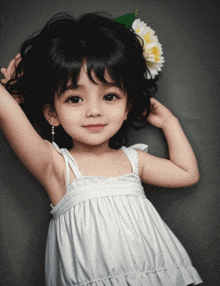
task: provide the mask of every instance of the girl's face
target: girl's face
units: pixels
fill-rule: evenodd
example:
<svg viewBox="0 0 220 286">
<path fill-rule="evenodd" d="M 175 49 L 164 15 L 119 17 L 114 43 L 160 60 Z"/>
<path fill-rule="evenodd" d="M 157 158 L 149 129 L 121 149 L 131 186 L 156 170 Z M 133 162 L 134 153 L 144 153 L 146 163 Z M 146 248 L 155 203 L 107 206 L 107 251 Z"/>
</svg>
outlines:
<svg viewBox="0 0 220 286">
<path fill-rule="evenodd" d="M 123 121 L 127 119 L 128 110 L 127 105 L 127 96 L 123 91 L 123 90 L 114 85 L 114 83 L 106 71 L 105 79 L 112 84 L 105 84 L 99 81 L 94 74 L 92 74 L 93 78 L 98 84 L 93 83 L 88 77 L 85 64 L 81 68 L 76 90 L 69 87 L 59 98 L 56 94 L 54 104 L 55 108 L 54 117 L 54 121 L 50 124 L 57 126 L 61 124 L 65 131 L 71 136 L 74 146 L 74 150 L 78 147 L 82 148 L 83 146 L 87 148 L 105 144 L 108 146 L 109 139 L 118 132 L 123 123 Z"/>
</svg>

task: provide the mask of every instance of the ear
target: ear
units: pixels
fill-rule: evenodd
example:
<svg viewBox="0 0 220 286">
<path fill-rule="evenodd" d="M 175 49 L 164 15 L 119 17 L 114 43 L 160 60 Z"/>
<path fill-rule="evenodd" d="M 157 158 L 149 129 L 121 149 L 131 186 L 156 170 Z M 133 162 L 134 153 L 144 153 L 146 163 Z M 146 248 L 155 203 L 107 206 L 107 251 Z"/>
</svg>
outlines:
<svg viewBox="0 0 220 286">
<path fill-rule="evenodd" d="M 54 108 L 54 107 L 49 104 L 45 104 L 43 108 L 43 112 L 44 116 L 51 126 L 59 126 L 60 124 L 58 116 Z"/>
<path fill-rule="evenodd" d="M 127 103 L 127 107 L 126 108 L 124 118 L 124 122 L 127 118 L 128 114 L 129 113 L 132 106 L 131 103 Z"/>
</svg>

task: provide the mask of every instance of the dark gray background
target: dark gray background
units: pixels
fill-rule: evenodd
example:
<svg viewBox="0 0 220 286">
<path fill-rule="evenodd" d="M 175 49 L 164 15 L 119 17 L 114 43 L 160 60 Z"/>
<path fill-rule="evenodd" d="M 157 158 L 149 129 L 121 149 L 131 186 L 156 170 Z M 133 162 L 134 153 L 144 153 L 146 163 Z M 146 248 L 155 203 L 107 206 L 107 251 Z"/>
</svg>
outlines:
<svg viewBox="0 0 220 286">
<path fill-rule="evenodd" d="M 17 53 L 22 42 L 31 34 L 42 27 L 56 12 L 69 11 L 77 16 L 83 13 L 97 11 L 108 11 L 114 17 L 133 12 L 138 8 L 138 17 L 148 23 L 156 32 L 163 47 L 166 61 L 158 85 L 159 90 L 156 97 L 172 111 L 178 118 L 196 154 L 200 170 L 200 180 L 198 184 L 192 187 L 184 189 L 165 189 L 146 186 L 146 194 L 165 221 L 178 237 L 187 250 L 194 264 L 204 281 L 204 286 L 218 285 L 220 280 L 219 245 L 220 229 L 219 225 L 220 179 L 220 169 L 219 164 L 220 156 L 219 145 L 220 131 L 219 116 L 220 109 L 219 94 L 220 36 L 219 1 L 199 0 L 192 1 L 188 0 L 151 0 L 145 1 L 137 0 L 133 1 L 129 0 L 112 1 L 98 0 L 93 1 L 85 0 L 77 1 L 37 0 L 0 0 L 0 66 L 4 68 Z M 44 190 L 17 158 L 0 129 L 0 272 L 0 285 L 44 286 L 44 256 L 47 231 L 50 218 L 50 202 Z M 149 145 L 149 152 L 154 155 L 167 157 L 167 147 L 162 133 L 153 126 L 139 132 L 135 131 L 130 134 L 130 144 L 141 142 Z"/>
</svg>

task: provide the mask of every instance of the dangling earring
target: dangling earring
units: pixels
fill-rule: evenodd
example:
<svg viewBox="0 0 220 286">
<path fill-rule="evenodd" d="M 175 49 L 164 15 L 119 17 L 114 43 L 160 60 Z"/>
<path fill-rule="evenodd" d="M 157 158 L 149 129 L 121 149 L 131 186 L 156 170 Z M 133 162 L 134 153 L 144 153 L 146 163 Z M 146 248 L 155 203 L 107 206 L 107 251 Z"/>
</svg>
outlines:
<svg viewBox="0 0 220 286">
<path fill-rule="evenodd" d="M 55 136 L 54 126 L 52 126 L 52 132 L 51 130 L 52 138 L 52 142 L 54 142 L 54 134 Z"/>
</svg>

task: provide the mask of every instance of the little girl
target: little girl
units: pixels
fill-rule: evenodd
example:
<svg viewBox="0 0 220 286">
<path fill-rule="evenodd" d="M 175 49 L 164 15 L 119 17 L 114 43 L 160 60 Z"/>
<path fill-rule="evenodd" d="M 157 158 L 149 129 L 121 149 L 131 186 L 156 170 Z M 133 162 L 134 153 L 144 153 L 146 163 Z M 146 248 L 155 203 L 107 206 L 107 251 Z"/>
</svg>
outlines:
<svg viewBox="0 0 220 286">
<path fill-rule="evenodd" d="M 152 89 L 155 85 L 154 80 L 145 78 L 147 68 L 143 53 L 143 47 L 134 31 L 106 17 L 93 13 L 84 15 L 75 21 L 71 16 L 60 14 L 52 18 L 41 31 L 25 41 L 21 48 L 20 55 L 13 60 L 7 69 L 1 69 L 6 78 L 2 81 L 6 88 L 0 85 L 0 125 L 12 147 L 20 159 L 45 188 L 51 201 L 53 218 L 49 227 L 46 251 L 46 282 L 48 286 L 65 285 L 117 286 L 130 285 L 134 286 L 147 285 L 162 286 L 198 284 L 202 282 L 182 245 L 160 217 L 145 195 L 141 182 L 167 188 L 187 187 L 196 183 L 199 178 L 198 168 L 194 154 L 184 134 L 176 117 L 165 107 L 152 97 Z M 154 126 L 162 129 L 167 140 L 170 160 L 155 157 L 133 147 L 126 148 L 128 127 L 139 127 L 148 122 Z M 49 143 L 51 129 L 56 142 Z"/>
</svg>

